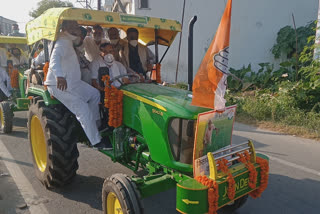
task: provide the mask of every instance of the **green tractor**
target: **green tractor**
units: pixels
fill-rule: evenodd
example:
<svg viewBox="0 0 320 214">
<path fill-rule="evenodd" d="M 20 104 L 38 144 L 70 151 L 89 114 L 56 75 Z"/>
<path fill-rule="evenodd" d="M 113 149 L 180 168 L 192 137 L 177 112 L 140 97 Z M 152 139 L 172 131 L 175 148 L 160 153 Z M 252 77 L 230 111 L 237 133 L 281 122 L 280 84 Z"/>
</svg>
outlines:
<svg viewBox="0 0 320 214">
<path fill-rule="evenodd" d="M 172 188 L 177 188 L 177 197 L 176 208 L 179 213 L 210 213 L 223 207 L 234 210 L 238 208 L 244 204 L 249 194 L 256 192 L 266 185 L 268 158 L 260 154 L 256 154 L 253 145 L 250 141 L 237 145 L 230 145 L 234 117 L 235 107 L 229 108 L 228 112 L 216 112 L 209 109 L 191 106 L 192 92 L 185 90 L 168 87 L 155 83 L 137 83 L 121 86 L 119 90 L 123 93 L 122 106 L 122 124 L 115 128 L 111 128 L 101 134 L 109 138 L 113 146 L 112 150 L 100 150 L 106 156 L 136 172 L 140 170 L 144 171 L 144 177 L 135 176 L 131 177 L 123 174 L 115 174 L 105 179 L 102 189 L 102 203 L 103 213 L 110 214 L 127 214 L 132 213 L 139 214 L 143 213 L 142 199 Z M 37 178 L 48 188 L 58 187 L 70 183 L 75 175 L 78 168 L 78 155 L 77 142 L 84 141 L 83 132 L 74 115 L 57 100 L 52 98 L 41 81 L 33 82 L 29 80 L 26 96 L 31 97 L 28 115 L 28 129 L 30 145 Z M 140 33 L 141 42 L 154 44 L 157 65 L 160 63 L 158 45 L 170 47 L 177 33 L 182 30 L 179 21 L 149 17 L 73 8 L 54 8 L 47 11 L 36 19 L 28 23 L 26 27 L 28 44 L 35 45 L 42 40 L 46 54 L 46 61 L 49 61 L 48 40 L 55 42 L 62 20 L 76 20 L 79 25 L 90 26 L 98 24 L 104 27 L 116 27 L 125 30 L 130 27 L 136 27 Z M 209 121 L 200 115 L 208 115 L 219 120 L 216 125 L 220 130 L 211 147 L 203 144 L 203 136 Z M 249 187 L 249 175 L 252 171 L 256 172 L 256 182 L 254 187 Z M 242 163 L 239 154 L 250 154 L 250 161 Z M 43 70 L 32 70 L 32 75 L 37 75 L 43 78 Z M 199 159 L 193 159 L 200 151 L 206 154 Z M 264 167 L 256 160 L 266 160 Z M 210 182 L 202 181 L 205 177 L 210 178 Z M 230 200 L 228 191 L 234 194 Z M 222 166 L 230 172 L 221 171 Z M 214 180 L 215 188 L 209 186 Z M 233 178 L 233 186 L 229 180 Z M 252 166 L 250 171 L 247 165 Z"/>
<path fill-rule="evenodd" d="M 19 111 L 24 111 L 28 110 L 29 100 L 26 96 L 25 90 L 26 90 L 27 79 L 24 75 L 24 71 L 28 65 L 13 66 L 12 61 L 10 59 L 10 54 L 11 56 L 10 50 L 13 48 L 19 48 L 22 52 L 27 50 L 27 39 L 24 37 L 0 36 L 0 45 L 6 49 L 8 57 L 7 64 L 7 71 L 8 75 L 11 79 L 11 84 L 12 88 L 11 91 L 12 95 L 12 99 L 8 100 L 8 98 L 0 88 L 0 122 L 1 120 L 0 128 L 0 132 L 4 133 L 8 133 L 12 132 L 14 112 Z M 8 86 L 9 82 L 5 81 L 5 85 Z"/>
</svg>

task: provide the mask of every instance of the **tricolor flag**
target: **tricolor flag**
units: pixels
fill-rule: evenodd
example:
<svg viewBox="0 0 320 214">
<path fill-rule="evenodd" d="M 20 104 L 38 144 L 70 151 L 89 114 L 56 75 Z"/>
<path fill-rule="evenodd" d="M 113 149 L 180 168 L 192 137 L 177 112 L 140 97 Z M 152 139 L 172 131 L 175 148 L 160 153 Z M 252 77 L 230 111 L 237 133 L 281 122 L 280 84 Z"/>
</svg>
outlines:
<svg viewBox="0 0 320 214">
<path fill-rule="evenodd" d="M 229 39 L 230 37 L 231 15 L 232 4 L 232 0 L 228 0 L 225 10 L 220 22 L 218 29 L 214 38 L 207 52 L 204 57 L 193 82 L 193 92 L 192 105 L 203 107 L 210 108 L 217 110 L 221 110 L 225 108 L 225 101 L 224 97 L 226 89 L 228 72 Z"/>
</svg>

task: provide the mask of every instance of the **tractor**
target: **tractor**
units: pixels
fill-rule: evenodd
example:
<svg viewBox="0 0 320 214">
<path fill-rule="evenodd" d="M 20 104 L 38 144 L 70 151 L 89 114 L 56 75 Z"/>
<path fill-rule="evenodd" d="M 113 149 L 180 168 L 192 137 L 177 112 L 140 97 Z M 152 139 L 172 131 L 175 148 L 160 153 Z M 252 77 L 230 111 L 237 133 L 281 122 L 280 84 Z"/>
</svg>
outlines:
<svg viewBox="0 0 320 214">
<path fill-rule="evenodd" d="M 26 96 L 25 91 L 27 82 L 27 78 L 24 75 L 24 70 L 29 66 L 26 64 L 17 66 L 13 66 L 12 60 L 10 60 L 11 52 L 11 48 L 19 48 L 21 51 L 23 53 L 27 51 L 27 39 L 24 37 L 0 36 L 0 43 L 7 52 L 7 58 L 6 67 L 8 75 L 11 80 L 9 84 L 8 80 L 4 82 L 7 87 L 10 83 L 12 89 L 10 90 L 12 94 L 12 99 L 8 100 L 8 98 L 0 88 L 0 121 L 1 119 L 0 131 L 3 133 L 11 133 L 13 126 L 13 122 L 14 112 L 19 111 L 24 111 L 28 110 L 29 100 Z"/>
<path fill-rule="evenodd" d="M 138 83 L 123 85 L 114 91 L 122 98 L 112 96 L 110 85 L 111 80 L 106 75 L 101 79 L 105 84 L 105 98 L 102 107 L 109 113 L 108 124 L 110 128 L 100 134 L 112 141 L 112 150 L 99 150 L 110 158 L 135 172 L 141 170 L 145 176 L 129 176 L 122 174 L 115 174 L 105 179 L 102 189 L 102 208 L 104 214 L 131 213 L 139 214 L 144 213 L 142 199 L 173 188 L 177 188 L 176 207 L 177 212 L 190 214 L 213 213 L 220 208 L 235 210 L 244 204 L 249 194 L 257 198 L 265 188 L 268 174 L 268 158 L 261 154 L 257 154 L 251 141 L 236 145 L 230 145 L 235 112 L 235 106 L 231 107 L 222 112 L 190 105 L 192 97 L 191 91 L 164 86 L 161 82 L 160 65 L 175 37 L 181 30 L 181 24 L 174 20 L 101 11 L 73 8 L 51 8 L 34 20 L 27 23 L 26 28 L 28 44 L 36 47 L 39 42 L 43 42 L 46 59 L 49 63 L 50 53 L 48 46 L 49 41 L 54 45 L 63 20 L 73 20 L 83 26 L 91 26 L 98 24 L 104 28 L 115 27 L 125 31 L 132 26 L 139 30 L 140 42 L 154 46 L 156 62 L 152 83 Z M 35 172 L 37 177 L 45 187 L 50 189 L 71 183 L 77 171 L 79 153 L 76 143 L 87 141 L 74 115 L 62 104 L 48 93 L 43 82 L 47 70 L 39 68 L 26 73 L 39 77 L 42 81 L 32 82 L 29 77 L 26 95 L 30 100 L 28 115 L 28 134 Z M 210 120 L 215 124 L 217 137 L 211 137 L 212 141 L 204 143 L 204 136 Z M 112 105 L 107 103 L 113 99 L 117 100 L 116 110 L 118 114 L 111 116 Z M 159 55 L 159 45 L 166 47 L 161 59 Z"/>
</svg>

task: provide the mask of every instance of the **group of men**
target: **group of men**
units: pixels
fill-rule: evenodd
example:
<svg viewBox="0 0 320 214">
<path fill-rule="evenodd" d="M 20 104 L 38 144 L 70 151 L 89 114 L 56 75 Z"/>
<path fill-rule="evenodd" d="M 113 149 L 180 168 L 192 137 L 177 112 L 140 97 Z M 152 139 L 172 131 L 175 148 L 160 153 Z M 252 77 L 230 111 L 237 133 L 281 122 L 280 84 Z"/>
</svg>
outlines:
<svg viewBox="0 0 320 214">
<path fill-rule="evenodd" d="M 10 64 L 14 67 L 17 68 L 20 66 L 27 65 L 28 61 L 25 55 L 23 54 L 21 49 L 12 44 L 8 47 L 7 48 L 5 44 L 0 44 L 0 88 L 1 90 L 7 98 L 11 99 L 11 81 L 9 76 L 7 72 L 6 73 L 7 68 Z"/>
<path fill-rule="evenodd" d="M 103 91 L 103 85 L 99 84 L 101 77 L 101 72 L 107 72 L 113 80 L 116 76 L 119 81 L 115 81 L 112 83 L 116 88 L 133 80 L 124 75 L 131 73 L 140 77 L 139 79 L 144 81 L 146 73 L 152 68 L 151 64 L 154 63 L 152 52 L 145 46 L 138 43 L 139 31 L 134 28 L 127 29 L 127 41 L 120 38 L 118 28 L 109 28 L 108 33 L 109 41 L 104 36 L 104 32 L 102 27 L 98 25 L 94 25 L 92 36 L 87 36 L 87 30 L 79 25 L 74 21 L 63 21 L 62 28 L 59 36 L 53 47 L 50 59 L 49 69 L 45 83 L 50 94 L 56 98 L 68 108 L 73 113 L 79 121 L 89 140 L 94 147 L 102 149 L 108 147 L 101 139 L 98 129 L 100 122 L 99 108 L 100 96 L 100 91 Z"/>
</svg>

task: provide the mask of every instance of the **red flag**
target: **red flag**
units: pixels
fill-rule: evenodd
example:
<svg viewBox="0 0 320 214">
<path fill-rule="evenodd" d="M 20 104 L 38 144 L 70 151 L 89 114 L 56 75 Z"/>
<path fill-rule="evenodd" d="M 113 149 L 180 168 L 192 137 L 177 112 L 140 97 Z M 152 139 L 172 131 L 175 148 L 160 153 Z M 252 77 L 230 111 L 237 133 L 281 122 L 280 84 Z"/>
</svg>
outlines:
<svg viewBox="0 0 320 214">
<path fill-rule="evenodd" d="M 227 80 L 228 67 L 229 45 L 230 34 L 231 18 L 232 0 L 228 0 L 225 10 L 220 22 L 218 29 L 214 38 L 207 52 L 204 57 L 193 82 L 193 92 L 192 105 L 220 110 L 225 108 L 225 102 L 224 96 L 226 88 Z"/>
</svg>

